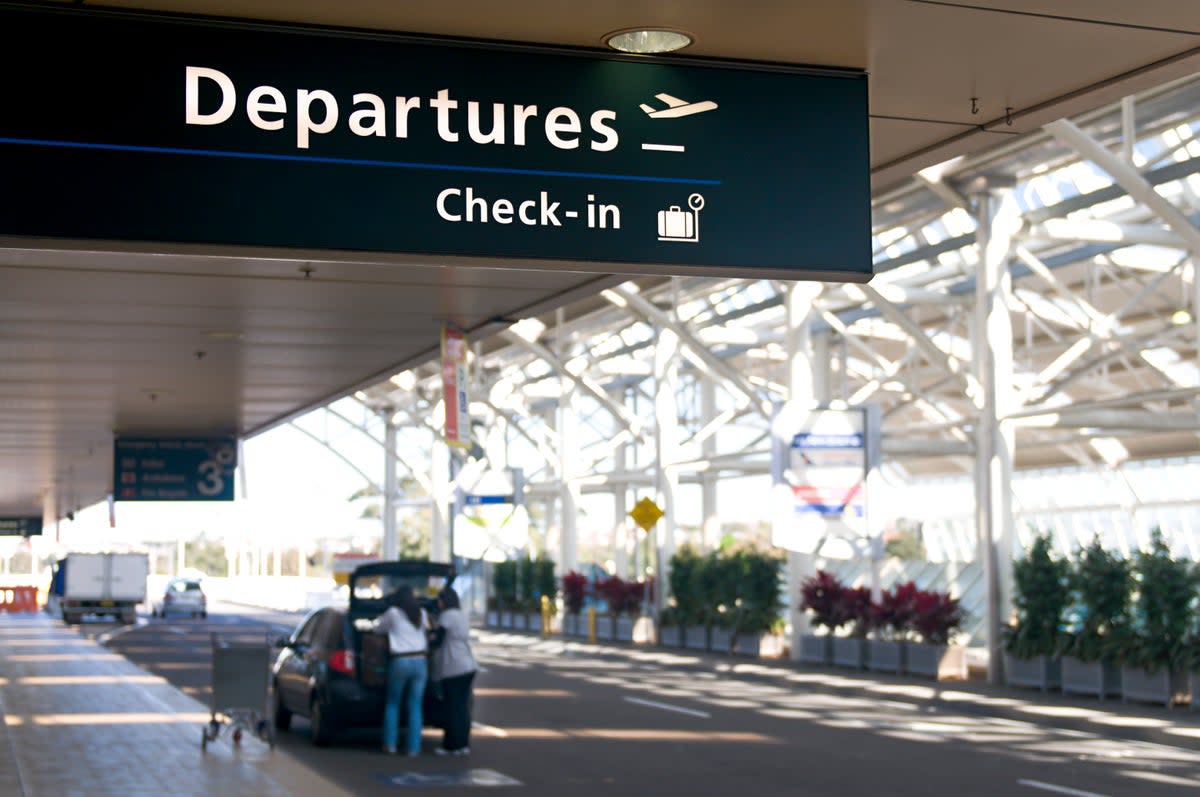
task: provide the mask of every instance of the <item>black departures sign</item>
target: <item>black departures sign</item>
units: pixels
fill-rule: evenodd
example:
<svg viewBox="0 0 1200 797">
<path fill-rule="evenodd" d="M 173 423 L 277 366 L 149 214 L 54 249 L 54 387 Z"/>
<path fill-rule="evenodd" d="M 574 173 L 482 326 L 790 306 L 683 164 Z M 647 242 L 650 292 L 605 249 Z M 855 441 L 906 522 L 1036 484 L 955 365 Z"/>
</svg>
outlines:
<svg viewBox="0 0 1200 797">
<path fill-rule="evenodd" d="M 0 5 L 0 30 L 27 46 L 0 48 L 0 68 L 7 77 L 0 126 L 0 235 L 348 251 L 450 258 L 484 257 L 513 265 L 568 261 L 590 271 L 864 281 L 871 276 L 867 79 L 858 71 L 770 68 L 679 59 L 630 58 L 598 51 L 567 51 L 334 32 L 80 9 Z"/>
</svg>

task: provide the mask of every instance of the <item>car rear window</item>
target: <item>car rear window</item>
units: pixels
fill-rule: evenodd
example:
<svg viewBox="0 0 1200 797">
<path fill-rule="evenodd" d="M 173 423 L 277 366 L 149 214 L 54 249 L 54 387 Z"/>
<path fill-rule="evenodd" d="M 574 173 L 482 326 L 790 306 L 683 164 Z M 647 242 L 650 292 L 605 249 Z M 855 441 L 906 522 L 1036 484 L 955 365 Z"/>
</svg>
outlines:
<svg viewBox="0 0 1200 797">
<path fill-rule="evenodd" d="M 201 591 L 201 584 L 197 581 L 182 581 L 180 582 L 174 582 L 171 586 L 172 590 L 181 592 L 190 591 Z"/>
</svg>

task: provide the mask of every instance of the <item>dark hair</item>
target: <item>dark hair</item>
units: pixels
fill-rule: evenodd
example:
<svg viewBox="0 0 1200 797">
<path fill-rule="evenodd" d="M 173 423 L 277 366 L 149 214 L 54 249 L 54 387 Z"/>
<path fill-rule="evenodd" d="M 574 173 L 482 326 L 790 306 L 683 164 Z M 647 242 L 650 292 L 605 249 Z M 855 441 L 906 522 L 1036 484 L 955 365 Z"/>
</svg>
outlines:
<svg viewBox="0 0 1200 797">
<path fill-rule="evenodd" d="M 460 608 L 460 600 L 456 591 L 452 588 L 448 586 L 442 589 L 438 594 L 438 598 L 444 609 L 456 609 Z"/>
<path fill-rule="evenodd" d="M 421 615 L 421 608 L 410 585 L 400 585 L 391 595 L 391 604 L 404 613 L 414 627 L 420 629 Z"/>
</svg>

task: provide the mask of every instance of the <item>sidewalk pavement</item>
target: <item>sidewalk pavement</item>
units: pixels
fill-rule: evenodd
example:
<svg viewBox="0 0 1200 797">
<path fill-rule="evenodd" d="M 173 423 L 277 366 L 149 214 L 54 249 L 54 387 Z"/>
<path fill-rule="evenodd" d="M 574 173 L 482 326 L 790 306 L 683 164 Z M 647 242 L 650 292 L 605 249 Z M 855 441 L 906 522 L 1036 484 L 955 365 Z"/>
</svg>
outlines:
<svg viewBox="0 0 1200 797">
<path fill-rule="evenodd" d="M 249 734 L 237 749 L 229 742 L 227 732 L 201 752 L 202 728 L 211 716 L 208 707 L 93 641 L 40 614 L 0 614 L 0 794 L 13 797 L 207 797 L 349 797 L 348 793 L 278 748 L 273 750 Z"/>
<path fill-rule="evenodd" d="M 1093 697 L 990 684 L 976 670 L 967 680 L 937 681 L 917 677 L 808 664 L 786 660 L 702 652 L 640 644 L 604 642 L 593 643 L 560 635 L 544 638 L 538 633 L 475 627 L 481 641 L 495 646 L 512 646 L 548 656 L 577 654 L 650 666 L 659 665 L 690 672 L 734 675 L 751 681 L 849 697 L 905 702 L 932 711 L 994 718 L 1046 728 L 1200 752 L 1200 712 L 1185 706 L 1172 707 Z"/>
</svg>

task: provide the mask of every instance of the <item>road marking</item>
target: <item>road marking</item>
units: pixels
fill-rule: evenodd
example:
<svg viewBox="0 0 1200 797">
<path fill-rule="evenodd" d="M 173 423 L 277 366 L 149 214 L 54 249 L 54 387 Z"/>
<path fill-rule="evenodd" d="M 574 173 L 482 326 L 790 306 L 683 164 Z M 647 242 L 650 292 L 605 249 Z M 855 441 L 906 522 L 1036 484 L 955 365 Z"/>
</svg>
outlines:
<svg viewBox="0 0 1200 797">
<path fill-rule="evenodd" d="M 507 738 L 509 734 L 507 732 L 500 728 L 475 721 L 472 721 L 472 727 L 474 728 L 488 733 L 499 738 Z"/>
<path fill-rule="evenodd" d="M 624 697 L 623 699 L 627 702 L 636 704 L 703 718 L 711 718 L 710 714 L 705 712 L 661 703 L 632 697 Z"/>
<path fill-rule="evenodd" d="M 187 630 L 178 627 L 172 626 L 168 626 L 165 630 L 170 633 L 183 636 L 189 633 Z"/>
<path fill-rule="evenodd" d="M 1022 779 L 1018 780 L 1018 784 L 1034 788 L 1061 794 L 1072 795 L 1075 797 L 1104 797 L 1106 796 L 1093 792 L 1086 791 L 1055 785 L 1033 780 Z"/>
</svg>

